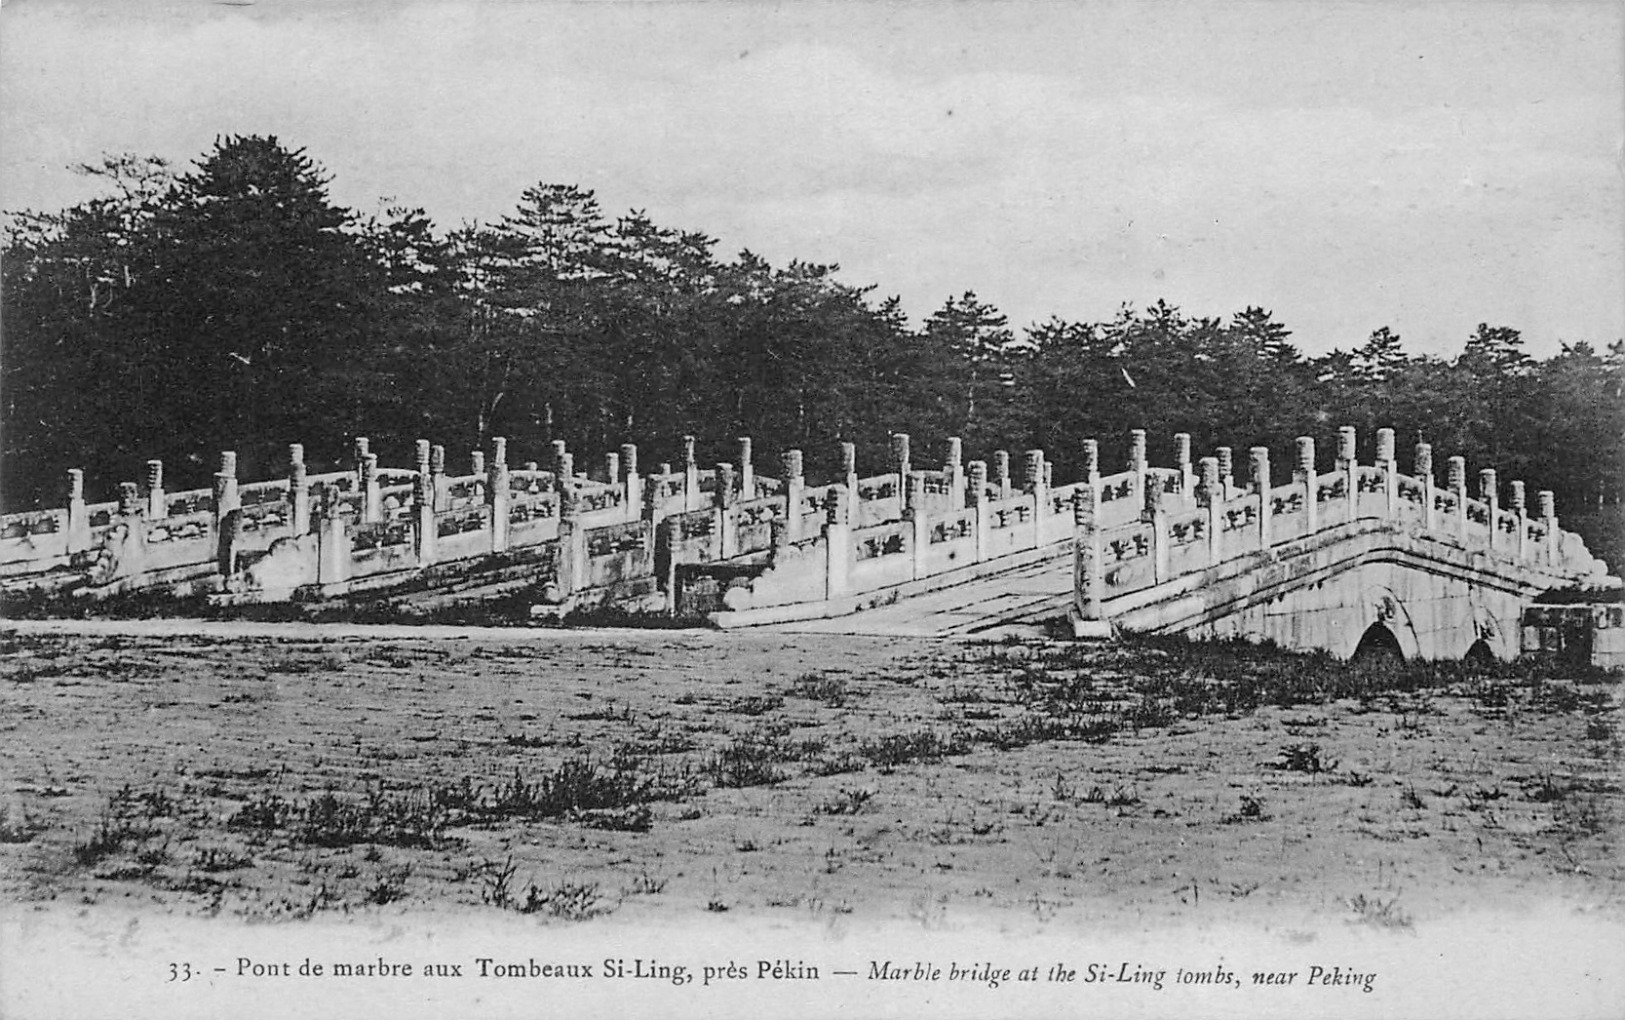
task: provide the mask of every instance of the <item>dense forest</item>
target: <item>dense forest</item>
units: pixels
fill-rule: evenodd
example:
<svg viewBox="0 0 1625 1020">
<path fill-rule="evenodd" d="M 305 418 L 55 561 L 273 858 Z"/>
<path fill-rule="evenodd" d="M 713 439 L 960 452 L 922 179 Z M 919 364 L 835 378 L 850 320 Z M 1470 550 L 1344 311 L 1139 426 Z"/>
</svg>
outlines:
<svg viewBox="0 0 1625 1020">
<path fill-rule="evenodd" d="M 1625 446 L 1625 342 L 1573 340 L 1546 361 L 1529 357 L 1517 328 L 1480 324 L 1453 361 L 1414 355 L 1385 327 L 1348 349 L 1305 358 L 1270 312 L 1254 306 L 1210 319 L 1161 303 L 1098 323 L 1052 320 L 1019 328 L 972 292 L 950 297 L 915 329 L 897 300 L 839 281 L 836 266 L 795 261 L 777 267 L 749 251 L 719 259 L 713 237 L 654 224 L 643 212 L 606 215 L 590 189 L 544 182 L 526 190 L 501 221 L 443 229 L 412 207 L 364 215 L 334 204 L 323 168 L 272 137 L 223 137 L 184 172 L 157 158 L 121 154 L 77 169 L 102 181 L 102 196 L 59 212 L 12 211 L 4 239 L 0 487 L 7 510 L 62 503 L 65 468 L 82 467 L 93 495 L 140 476 L 145 459 L 163 458 L 171 487 L 207 485 L 220 449 L 237 449 L 245 480 L 282 472 L 287 442 L 304 442 L 311 467 L 341 460 L 353 436 L 368 435 L 385 463 L 405 463 L 420 436 L 465 452 L 507 435 L 512 460 L 541 459 L 549 441 L 563 438 L 585 464 L 626 441 L 639 444 L 645 464 L 673 458 L 682 433 L 698 435 L 705 463 L 730 457 L 732 436 L 751 435 L 764 472 L 784 448 L 802 447 L 811 476 L 830 473 L 840 440 L 856 442 L 861 463 L 881 471 L 889 432 L 909 431 L 933 461 L 945 436 L 962 435 L 967 458 L 1043 446 L 1064 478 L 1075 472 L 1080 438 L 1099 437 L 1107 464 L 1123 458 L 1129 428 L 1147 428 L 1160 461 L 1174 431 L 1191 432 L 1199 455 L 1218 445 L 1269 445 L 1286 464 L 1296 435 L 1317 436 L 1328 468 L 1337 425 L 1359 426 L 1362 458 L 1370 458 L 1375 427 L 1394 426 L 1406 470 L 1412 442 L 1430 440 L 1439 458 L 1456 454 L 1556 494 L 1564 520 L 1617 559 Z"/>
</svg>

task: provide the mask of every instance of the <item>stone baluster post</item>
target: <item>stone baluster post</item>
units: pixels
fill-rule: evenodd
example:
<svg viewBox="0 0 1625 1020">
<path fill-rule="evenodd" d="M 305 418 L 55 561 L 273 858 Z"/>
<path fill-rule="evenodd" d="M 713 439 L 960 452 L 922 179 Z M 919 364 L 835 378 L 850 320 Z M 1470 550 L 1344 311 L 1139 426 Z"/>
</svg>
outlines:
<svg viewBox="0 0 1625 1020">
<path fill-rule="evenodd" d="M 484 451 L 476 449 L 470 451 L 468 475 L 481 479 L 474 489 L 474 493 L 480 497 L 482 504 L 490 506 L 489 485 L 489 476 L 486 457 Z M 494 531 L 494 522 L 491 529 Z"/>
<path fill-rule="evenodd" d="M 555 603 L 562 603 L 572 594 L 584 586 L 589 566 L 586 538 L 587 530 L 580 519 L 581 513 L 579 492 L 574 485 L 568 485 L 559 491 L 558 560 L 556 572 L 556 591 L 547 593 Z"/>
<path fill-rule="evenodd" d="M 897 477 L 897 489 L 900 508 L 906 510 L 911 506 L 908 482 L 912 469 L 910 447 L 910 436 L 905 433 L 893 433 L 891 437 L 892 454 Z"/>
<path fill-rule="evenodd" d="M 1358 517 L 1358 497 L 1359 493 L 1358 478 L 1357 429 L 1352 426 L 1342 426 L 1339 430 L 1337 469 L 1345 475 L 1345 487 L 1347 503 L 1346 521 L 1355 521 Z"/>
<path fill-rule="evenodd" d="M 422 502 L 421 495 L 424 491 L 432 491 L 432 484 L 426 486 L 422 484 L 432 479 L 433 446 L 427 439 L 417 439 L 414 444 L 414 466 L 415 476 L 411 497 L 414 509 Z"/>
<path fill-rule="evenodd" d="M 1341 426 L 1339 430 L 1336 460 L 1336 469 L 1340 471 L 1346 470 L 1357 461 L 1357 429 L 1352 426 Z"/>
<path fill-rule="evenodd" d="M 637 520 L 641 512 L 641 507 L 627 502 L 625 498 L 625 490 L 621 475 L 620 456 L 618 452 L 607 452 L 604 456 L 605 483 L 621 495 L 619 503 L 620 512 L 618 516 L 624 521 Z"/>
<path fill-rule="evenodd" d="M 240 508 L 226 515 L 216 534 L 216 571 L 222 580 L 230 579 L 237 571 L 243 528 L 243 516 Z"/>
<path fill-rule="evenodd" d="M 1499 528 L 1499 503 L 1497 470 L 1493 468 L 1484 468 L 1479 471 L 1480 497 L 1486 505 L 1489 528 L 1488 539 L 1488 547 L 1492 550 L 1497 549 Z"/>
<path fill-rule="evenodd" d="M 148 520 L 160 520 L 168 517 L 168 509 L 163 477 L 163 462 L 155 459 L 146 461 L 147 472 L 146 481 L 147 496 L 146 501 L 146 512 Z"/>
<path fill-rule="evenodd" d="M 311 510 L 314 531 L 317 537 L 317 584 L 325 588 L 348 580 L 352 561 L 352 540 L 341 507 L 338 490 L 332 484 L 318 484 L 311 492 Z"/>
<path fill-rule="evenodd" d="M 851 504 L 850 510 L 854 516 L 859 514 L 858 505 L 861 499 L 858 481 L 856 449 L 854 443 L 842 441 L 840 445 L 841 473 L 842 484 L 846 487 Z"/>
<path fill-rule="evenodd" d="M 1023 491 L 1029 493 L 1037 492 L 1043 485 L 1044 454 L 1042 449 L 1030 449 L 1024 452 L 1023 467 Z"/>
<path fill-rule="evenodd" d="M 1429 531 L 1434 530 L 1436 522 L 1436 497 L 1431 443 L 1419 442 L 1415 447 L 1413 470 L 1421 485 L 1422 495 L 1422 511 L 1424 528 Z"/>
<path fill-rule="evenodd" d="M 1100 462 L 1098 441 L 1094 439 L 1083 440 L 1084 479 L 1093 490 L 1098 494 L 1100 487 Z"/>
<path fill-rule="evenodd" d="M 746 501 L 756 499 L 756 488 L 753 461 L 753 445 L 750 437 L 737 437 L 739 464 L 739 481 L 740 499 Z"/>
<path fill-rule="evenodd" d="M 1555 512 L 1555 496 L 1551 490 L 1540 490 L 1537 494 L 1538 508 L 1545 532 L 1544 560 L 1549 565 L 1556 564 L 1559 560 L 1559 529 L 1557 516 Z"/>
<path fill-rule="evenodd" d="M 573 459 L 573 453 L 565 452 L 559 457 L 555 472 L 555 486 L 560 491 L 569 490 L 575 492 L 578 488 L 576 482 Z"/>
<path fill-rule="evenodd" d="M 436 488 L 434 478 L 433 459 L 433 445 L 426 439 L 415 440 L 414 457 L 416 476 L 413 483 L 411 498 L 412 513 L 414 517 L 421 511 L 422 493 L 429 493 L 429 504 L 432 510 L 437 506 L 434 496 Z"/>
<path fill-rule="evenodd" d="M 236 506 L 223 514 L 218 512 L 222 502 L 220 478 L 217 474 L 216 495 L 216 514 L 213 522 L 216 547 L 216 571 L 222 580 L 230 579 L 237 569 L 237 558 L 242 536 L 243 521 L 240 507 Z"/>
<path fill-rule="evenodd" d="M 1171 545 L 1164 487 L 1159 480 L 1154 479 L 1145 489 L 1141 520 L 1151 526 L 1151 549 L 1154 571 L 1154 582 L 1159 583 L 1170 579 Z"/>
<path fill-rule="evenodd" d="M 736 482 L 735 465 L 723 461 L 715 466 L 716 486 L 712 494 L 714 525 L 712 531 L 715 544 L 713 554 L 716 558 L 725 560 L 737 555 L 737 541 L 736 494 L 734 490 Z"/>
<path fill-rule="evenodd" d="M 499 553 L 508 550 L 510 541 L 510 530 L 511 490 L 509 468 L 506 459 L 506 437 L 494 437 L 492 455 L 486 471 L 487 481 L 486 498 L 491 514 L 491 531 L 492 553 Z"/>
<path fill-rule="evenodd" d="M 438 534 L 436 514 L 438 506 L 439 478 L 435 469 L 436 449 L 440 450 L 443 465 L 443 448 L 430 446 L 426 460 L 422 457 L 424 441 L 419 441 L 419 456 L 418 471 L 414 480 L 412 517 L 415 531 L 417 564 L 420 568 L 431 565 L 436 561 Z M 369 455 L 373 462 L 372 469 L 375 475 L 376 467 L 376 455 Z"/>
<path fill-rule="evenodd" d="M 144 512 L 144 506 L 140 494 L 140 487 L 135 482 L 121 482 L 119 486 L 118 508 L 120 515 L 127 518 L 141 516 Z M 218 497 L 220 490 L 219 482 L 223 474 L 216 474 L 216 492 Z M 217 498 L 217 511 L 222 502 Z"/>
<path fill-rule="evenodd" d="M 927 572 L 926 558 L 930 545 L 929 524 L 925 496 L 926 471 L 911 471 L 907 477 L 906 507 L 902 515 L 904 520 L 910 523 L 909 537 L 912 563 L 911 576 L 916 579 L 926 576 Z"/>
<path fill-rule="evenodd" d="M 361 493 L 362 501 L 361 514 L 363 522 L 374 523 L 383 520 L 383 512 L 378 475 L 378 454 L 369 452 L 362 461 L 361 480 Z"/>
<path fill-rule="evenodd" d="M 1175 465 L 1180 474 L 1180 488 L 1181 500 L 1188 503 L 1193 500 L 1195 485 L 1195 476 L 1192 459 L 1192 441 L 1189 433 L 1181 432 L 1174 435 L 1174 455 Z"/>
<path fill-rule="evenodd" d="M 786 540 L 792 544 L 802 539 L 802 505 L 804 498 L 803 451 L 799 449 L 789 449 L 784 452 L 781 459 L 781 473 L 783 477 L 785 508 L 784 515 Z"/>
<path fill-rule="evenodd" d="M 84 496 L 83 469 L 74 468 L 67 471 L 67 523 L 66 548 L 69 553 L 85 551 L 90 547 L 90 532 L 89 517 Z"/>
<path fill-rule="evenodd" d="M 903 519 L 909 519 L 926 516 L 924 502 L 927 472 L 921 470 L 911 471 L 905 480 L 906 506 L 903 513 Z"/>
<path fill-rule="evenodd" d="M 989 541 L 990 520 L 986 509 L 987 499 L 987 463 L 981 460 L 972 460 L 967 466 L 966 496 L 969 508 L 974 511 L 973 522 L 975 561 L 979 562 L 986 558 Z"/>
<path fill-rule="evenodd" d="M 573 464 L 565 459 L 569 455 L 566 440 L 551 440 L 550 447 L 549 469 L 554 476 L 555 484 L 553 488 L 558 489 L 560 484 L 570 480 Z"/>
<path fill-rule="evenodd" d="M 238 486 L 236 453 L 232 451 L 222 451 L 219 471 L 215 474 L 214 487 L 214 524 L 219 534 L 224 525 L 225 519 L 231 512 L 239 510 L 241 505 Z"/>
<path fill-rule="evenodd" d="M 1315 441 L 1310 437 L 1297 437 L 1297 466 L 1293 476 L 1294 483 L 1302 486 L 1304 496 L 1305 534 L 1312 534 L 1318 529 L 1318 522 L 1316 458 Z"/>
<path fill-rule="evenodd" d="M 1048 489 L 1045 483 L 1045 462 L 1043 449 L 1031 449 L 1024 452 L 1023 473 L 1023 491 L 1031 497 L 1033 508 L 1032 522 L 1033 526 L 1032 547 L 1036 548 L 1042 544 L 1043 534 L 1043 522 L 1048 506 Z"/>
<path fill-rule="evenodd" d="M 288 494 L 290 533 L 296 537 L 308 534 L 311 530 L 310 499 L 308 476 L 303 444 L 289 444 L 289 461 Z"/>
<path fill-rule="evenodd" d="M 1516 535 L 1514 553 L 1519 560 L 1527 558 L 1527 513 L 1525 483 L 1521 480 L 1514 480 L 1509 483 L 1510 489 L 1509 501 L 1511 510 L 1516 516 Z"/>
<path fill-rule="evenodd" d="M 1216 449 L 1216 458 L 1218 462 L 1224 502 L 1233 499 L 1237 494 L 1234 479 L 1234 467 L 1233 448 L 1229 446 L 1221 446 Z"/>
<path fill-rule="evenodd" d="M 1127 468 L 1133 475 L 1132 484 L 1134 488 L 1132 497 L 1135 501 L 1143 503 L 1148 469 L 1147 434 L 1145 429 L 1133 429 L 1130 433 L 1130 449 Z"/>
<path fill-rule="evenodd" d="M 1267 447 L 1258 446 L 1250 448 L 1251 485 L 1258 498 L 1257 533 L 1260 549 L 1268 549 L 1271 544 L 1271 479 L 1269 451 Z"/>
<path fill-rule="evenodd" d="M 962 440 L 958 437 L 951 437 L 947 440 L 943 471 L 947 492 L 948 510 L 960 510 L 968 506 L 965 491 L 965 478 L 962 460 Z"/>
<path fill-rule="evenodd" d="M 634 443 L 621 444 L 619 463 L 621 477 L 618 479 L 623 488 L 623 499 L 628 509 L 628 520 L 632 519 L 644 504 L 642 492 L 643 480 L 639 472 L 638 449 Z"/>
<path fill-rule="evenodd" d="M 1074 618 L 1086 626 L 1092 622 L 1097 625 L 1104 620 L 1104 568 L 1101 537 L 1098 519 L 1099 495 L 1097 487 L 1090 485 L 1074 489 L 1073 508 L 1075 543 L 1074 566 Z"/>
<path fill-rule="evenodd" d="M 669 475 L 669 464 L 662 462 L 655 473 L 647 481 L 642 490 L 643 496 L 642 504 L 644 517 L 650 524 L 654 534 L 658 537 L 660 524 L 664 519 L 664 500 L 662 495 Z"/>
<path fill-rule="evenodd" d="M 1222 508 L 1226 495 L 1217 457 L 1204 457 L 1200 462 L 1200 485 L 1196 493 L 1198 504 L 1209 510 L 1206 517 L 1208 565 L 1219 563 L 1221 556 Z"/>
<path fill-rule="evenodd" d="M 1460 540 L 1465 541 L 1467 534 L 1467 502 L 1468 496 L 1465 458 L 1461 456 L 1453 456 L 1447 459 L 1447 479 L 1448 487 L 1455 499 L 1455 519 L 1452 530 Z"/>
<path fill-rule="evenodd" d="M 1009 457 L 1008 451 L 999 450 L 994 453 L 994 483 L 997 487 L 999 492 L 998 499 L 1002 501 L 1011 497 L 1011 483 Z"/>
<path fill-rule="evenodd" d="M 436 444 L 431 447 L 430 474 L 432 485 L 433 505 L 437 511 L 442 512 L 450 509 L 449 503 L 450 497 L 446 466 L 446 451 L 444 445 Z"/>
<path fill-rule="evenodd" d="M 358 491 L 361 491 L 361 472 L 365 459 L 370 452 L 370 440 L 366 437 L 356 437 L 353 441 L 352 447 L 353 467 Z"/>
<path fill-rule="evenodd" d="M 850 572 L 855 553 L 851 538 L 851 494 L 846 486 L 838 484 L 830 487 L 825 505 L 826 519 L 823 531 L 826 556 L 826 598 L 835 598 L 846 594 L 849 589 Z"/>
<path fill-rule="evenodd" d="M 1395 434 L 1393 428 L 1380 428 L 1377 433 L 1376 466 L 1383 472 L 1384 500 L 1384 515 L 1391 519 L 1397 516 L 1400 510 L 1398 499 L 1398 477 L 1395 444 Z"/>
</svg>

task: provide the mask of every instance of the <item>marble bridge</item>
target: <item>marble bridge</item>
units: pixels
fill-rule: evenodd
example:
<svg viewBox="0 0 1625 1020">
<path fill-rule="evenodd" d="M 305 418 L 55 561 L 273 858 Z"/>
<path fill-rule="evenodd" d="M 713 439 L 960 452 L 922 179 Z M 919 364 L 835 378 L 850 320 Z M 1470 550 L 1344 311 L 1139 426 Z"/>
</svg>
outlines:
<svg viewBox="0 0 1625 1020">
<path fill-rule="evenodd" d="M 535 616 L 606 605 L 669 614 L 718 627 L 760 626 L 841 633 L 984 635 L 1040 626 L 1085 638 L 1139 632 L 1241 637 L 1348 656 L 1367 650 L 1433 659 L 1484 653 L 1509 659 L 1530 643 L 1520 621 L 1534 598 L 1557 589 L 1619 587 L 1578 536 L 1560 529 L 1550 492 L 1528 504 L 1523 484 L 1482 469 L 1472 493 L 1464 460 L 1450 457 L 1440 485 L 1428 444 L 1417 444 L 1409 473 L 1400 472 L 1391 429 L 1378 430 L 1370 462 L 1359 461 L 1355 430 L 1343 428 L 1327 471 L 1311 438 L 1299 439 L 1290 479 L 1276 483 L 1266 448 L 1249 450 L 1245 478 L 1238 480 L 1230 448 L 1193 462 L 1189 435 L 1175 435 L 1169 466 L 1151 465 L 1144 431 L 1133 432 L 1123 470 L 1103 474 L 1096 441 L 1084 441 L 1082 478 L 1058 485 L 1043 450 L 1025 451 L 1016 480 L 1008 454 L 966 463 L 954 438 L 930 467 L 916 462 L 908 435 L 892 436 L 890 471 L 860 477 L 852 444 L 843 444 L 841 472 L 819 485 L 803 476 L 800 450 L 785 451 L 776 477 L 756 472 L 749 439 L 738 440 L 736 459 L 702 470 L 685 436 L 680 463 L 643 474 L 630 444 L 583 471 L 562 443 L 554 443 L 548 463 L 509 464 L 504 440 L 471 455 L 467 473 L 449 472 L 444 449 L 419 441 L 413 468 L 383 469 L 363 439 L 337 471 L 310 472 L 301 446 L 291 446 L 286 477 L 244 484 L 227 452 L 211 490 L 166 493 L 161 462 L 149 462 L 145 485 L 125 484 L 115 501 L 87 503 L 80 473 L 69 471 L 67 507 L 8 515 L 0 523 L 0 590 L 98 597 L 146 589 L 200 595 L 220 604 L 292 600 L 392 606 L 408 616 L 521 592 L 535 592 Z"/>
</svg>

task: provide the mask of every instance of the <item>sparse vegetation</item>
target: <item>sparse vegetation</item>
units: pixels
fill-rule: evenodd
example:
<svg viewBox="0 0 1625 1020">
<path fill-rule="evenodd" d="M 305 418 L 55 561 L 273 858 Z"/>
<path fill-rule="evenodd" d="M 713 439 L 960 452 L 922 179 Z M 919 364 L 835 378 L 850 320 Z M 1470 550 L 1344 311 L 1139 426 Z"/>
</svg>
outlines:
<svg viewBox="0 0 1625 1020">
<path fill-rule="evenodd" d="M 1243 793 L 1240 797 L 1240 805 L 1236 812 L 1224 816 L 1222 823 L 1231 824 L 1261 822 L 1269 820 L 1269 816 L 1265 811 L 1263 798 Z"/>
<path fill-rule="evenodd" d="M 790 692 L 797 697 L 820 702 L 831 708 L 843 708 L 851 692 L 844 678 L 821 673 L 804 673 L 795 680 Z"/>
<path fill-rule="evenodd" d="M 707 764 L 706 772 L 717 786 L 732 788 L 775 785 L 787 778 L 787 772 L 779 766 L 797 759 L 796 750 L 781 739 L 765 731 L 757 731 L 735 739 L 714 754 Z"/>
<path fill-rule="evenodd" d="M 228 872 L 253 866 L 254 860 L 247 855 L 236 852 L 228 848 L 216 847 L 198 848 L 193 859 L 193 867 L 206 873 Z"/>
<path fill-rule="evenodd" d="M 1413 925 L 1413 919 L 1398 906 L 1398 896 L 1385 900 L 1360 894 L 1348 899 L 1348 906 L 1355 913 L 1354 922 L 1381 928 L 1409 931 Z"/>
<path fill-rule="evenodd" d="M 1551 773 L 1545 773 L 1525 784 L 1525 795 L 1527 799 L 1539 803 L 1550 803 L 1564 800 L 1570 793 L 1569 787 L 1555 780 Z"/>
<path fill-rule="evenodd" d="M 1304 772 L 1312 775 L 1336 771 L 1338 763 L 1322 761 L 1320 745 L 1314 743 L 1294 743 L 1282 749 L 1273 767 L 1286 771 Z"/>
<path fill-rule="evenodd" d="M 408 864 L 397 868 L 381 869 L 377 874 L 363 896 L 363 902 L 371 905 L 382 906 L 405 898 L 405 884 L 412 871 Z"/>
<path fill-rule="evenodd" d="M 15 844 L 28 843 L 49 827 L 43 823 L 32 819 L 25 810 L 18 810 L 14 816 L 10 811 L 2 823 L 0 821 L 0 843 Z"/>
<path fill-rule="evenodd" d="M 776 695 L 753 695 L 734 699 L 729 703 L 727 711 L 734 714 L 754 717 L 763 715 L 775 711 L 784 706 L 784 698 Z"/>
<path fill-rule="evenodd" d="M 1290 869 L 1300 821 L 1316 839 L 1365 842 L 1359 875 L 1385 850 L 1409 854 L 1408 870 L 1499 861 L 1505 869 L 1600 876 L 1617 810 L 1617 678 L 1547 676 L 1538 666 L 1352 668 L 1332 660 L 1243 646 L 1233 655 L 1161 640 L 1091 648 L 1032 642 L 947 647 L 905 660 L 857 647 L 853 665 L 878 682 L 854 682 L 844 669 L 789 671 L 767 653 L 743 663 L 708 657 L 703 673 L 666 671 L 667 647 L 617 639 L 583 647 L 281 644 L 204 643 L 181 652 L 129 642 L 11 641 L 32 669 L 48 662 L 71 684 L 43 680 L 11 689 L 24 728 L 40 713 L 113 695 L 153 705 L 141 737 L 168 747 L 205 710 L 224 737 L 195 763 L 131 753 L 164 779 L 126 786 L 98 801 L 84 795 L 82 773 L 108 783 L 109 758 L 55 753 L 47 740 L 0 832 L 0 853 L 38 898 L 134 884 L 203 912 L 288 921 L 334 910 L 429 909 L 446 900 L 562 920 L 590 918 L 636 896 L 649 908 L 746 912 L 766 903 L 865 904 L 879 868 L 912 867 L 988 904 L 1041 903 L 1046 921 L 1075 909 L 1065 883 L 1088 876 L 1109 890 L 1138 888 L 1152 861 L 1185 874 L 1180 840 L 1281 841 Z M 309 743 L 266 744 L 264 706 L 299 707 L 308 696 L 324 706 L 367 706 L 399 736 L 366 734 L 341 715 L 321 715 Z M 706 886 L 682 877 L 716 866 L 717 848 L 750 862 Z M 994 865 L 1006 845 L 1056 854 L 1037 868 Z M 251 683 L 283 684 L 276 698 L 226 701 Z M 1206 903 L 1211 884 L 1184 880 L 1181 904 Z M 1356 910 L 1383 925 L 1383 899 Z M 1454 831 L 1470 850 L 1451 849 L 1441 836 Z M 800 875 L 823 886 L 780 888 Z"/>
<path fill-rule="evenodd" d="M 936 762 L 948 756 L 963 753 L 967 744 L 956 735 L 944 736 L 933 730 L 921 730 L 911 732 L 890 734 L 873 741 L 865 742 L 858 752 L 884 770 L 916 762 Z"/>
<path fill-rule="evenodd" d="M 665 877 L 655 878 L 645 871 L 639 873 L 630 886 L 623 891 L 623 895 L 657 895 L 664 891 L 669 881 Z"/>
<path fill-rule="evenodd" d="M 855 815 L 861 813 L 873 798 L 875 792 L 870 789 L 851 788 L 842 790 L 836 795 L 824 801 L 815 808 L 816 813 L 830 815 Z"/>
<path fill-rule="evenodd" d="M 515 909 L 524 914 L 537 914 L 568 921 L 584 921 L 608 912 L 599 904 L 600 896 L 597 885 L 592 883 L 575 883 L 566 881 L 550 886 L 539 886 L 534 883 L 529 884 L 522 899 L 516 902 Z"/>
</svg>

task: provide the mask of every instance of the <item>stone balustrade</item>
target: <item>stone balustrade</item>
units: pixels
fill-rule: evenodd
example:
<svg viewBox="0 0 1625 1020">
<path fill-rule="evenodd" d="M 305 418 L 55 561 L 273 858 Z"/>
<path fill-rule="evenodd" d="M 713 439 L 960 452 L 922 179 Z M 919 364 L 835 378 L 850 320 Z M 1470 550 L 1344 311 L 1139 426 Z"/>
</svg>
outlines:
<svg viewBox="0 0 1625 1020">
<path fill-rule="evenodd" d="M 556 596 L 655 572 L 673 604 L 708 570 L 728 580 L 711 586 L 720 609 L 743 610 L 884 591 L 1077 542 L 1080 601 L 1101 600 L 1348 521 L 1382 517 L 1494 553 L 1553 562 L 1584 551 L 1577 539 L 1560 531 L 1549 492 L 1538 494 L 1536 516 L 1529 516 L 1522 482 L 1511 482 L 1504 496 L 1494 471 L 1480 471 L 1476 499 L 1468 493 L 1466 465 L 1452 457 L 1443 487 L 1433 477 L 1431 447 L 1418 446 L 1411 475 L 1398 473 L 1391 430 L 1380 430 L 1373 464 L 1358 463 L 1353 429 L 1342 429 L 1333 471 L 1317 472 L 1314 440 L 1299 441 L 1290 482 L 1273 484 L 1267 449 L 1251 450 L 1249 483 L 1236 485 L 1231 448 L 1194 460 L 1188 433 L 1173 436 L 1170 466 L 1151 464 L 1147 435 L 1134 431 L 1122 472 L 1101 474 L 1098 441 L 1083 440 L 1083 477 L 1058 484 L 1044 450 L 1022 450 L 1015 479 L 1008 451 L 966 463 L 958 438 L 948 440 L 940 466 L 915 462 L 909 435 L 891 437 L 889 471 L 860 476 L 853 444 L 841 444 L 838 472 L 825 484 L 810 484 L 803 474 L 801 450 L 784 451 L 775 477 L 758 473 L 749 437 L 735 440 L 736 460 L 700 468 L 693 436 L 682 437 L 679 462 L 640 475 L 637 447 L 628 443 L 582 472 L 563 442 L 553 443 L 544 461 L 512 465 L 504 438 L 469 456 L 465 473 L 450 472 L 445 448 L 419 441 L 411 468 L 382 467 L 366 439 L 356 440 L 347 470 L 309 473 L 302 445 L 291 446 L 284 478 L 241 483 L 233 453 L 223 454 L 212 489 L 166 492 L 162 463 L 148 462 L 144 486 L 126 485 L 116 502 L 87 503 L 80 472 L 68 472 L 68 507 L 7 515 L 0 523 L 0 581 L 13 588 L 64 586 L 103 592 L 165 586 L 246 599 L 290 599 L 296 591 L 336 593 L 390 583 L 413 571 L 546 547 Z"/>
<path fill-rule="evenodd" d="M 1200 509 L 1168 512 L 1152 484 L 1147 486 L 1141 518 L 1116 525 L 1095 511 L 1079 512 L 1077 609 L 1081 620 L 1103 620 L 1105 601 L 1239 558 L 1310 537 L 1337 526 L 1372 519 L 1509 561 L 1535 564 L 1575 577 L 1603 577 L 1607 566 L 1593 558 L 1578 537 L 1559 528 L 1551 492 L 1540 493 L 1540 516 L 1528 516 L 1522 482 L 1510 483 L 1506 509 L 1501 506 L 1497 473 L 1491 468 L 1479 472 L 1479 498 L 1469 497 L 1465 459 L 1449 457 L 1445 488 L 1435 485 L 1431 446 L 1418 444 L 1410 476 L 1398 472 L 1391 429 L 1379 430 L 1375 464 L 1358 463 L 1354 429 L 1341 428 L 1334 471 L 1317 473 L 1314 439 L 1299 438 L 1292 482 L 1273 486 L 1267 449 L 1252 450 L 1252 484 L 1240 492 L 1224 477 L 1220 457 L 1203 458 L 1196 494 Z M 1120 497 L 1107 479 L 1098 495 Z"/>
</svg>

